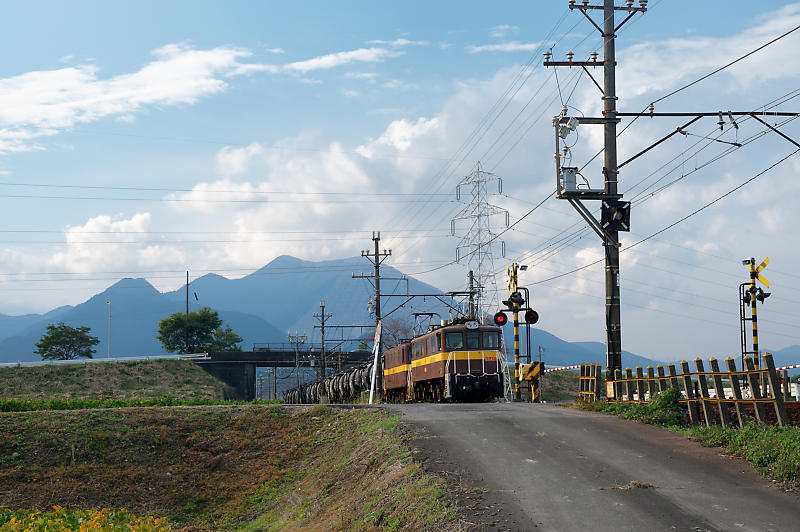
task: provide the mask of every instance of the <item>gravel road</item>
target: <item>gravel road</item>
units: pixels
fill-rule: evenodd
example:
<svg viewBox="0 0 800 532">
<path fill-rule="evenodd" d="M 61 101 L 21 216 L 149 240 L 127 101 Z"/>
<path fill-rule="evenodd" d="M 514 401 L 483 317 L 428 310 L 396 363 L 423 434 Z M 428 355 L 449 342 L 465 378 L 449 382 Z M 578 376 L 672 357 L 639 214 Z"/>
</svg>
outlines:
<svg viewBox="0 0 800 532">
<path fill-rule="evenodd" d="M 800 495 L 786 492 L 756 474 L 746 462 L 719 454 L 719 449 L 704 448 L 686 438 L 662 429 L 601 414 L 548 405 L 496 404 L 415 404 L 390 406 L 419 437 L 411 443 L 416 454 L 429 470 L 446 476 L 453 484 L 465 488 L 459 498 L 468 521 L 483 524 L 490 530 L 621 531 L 731 531 L 800 530 Z"/>
</svg>

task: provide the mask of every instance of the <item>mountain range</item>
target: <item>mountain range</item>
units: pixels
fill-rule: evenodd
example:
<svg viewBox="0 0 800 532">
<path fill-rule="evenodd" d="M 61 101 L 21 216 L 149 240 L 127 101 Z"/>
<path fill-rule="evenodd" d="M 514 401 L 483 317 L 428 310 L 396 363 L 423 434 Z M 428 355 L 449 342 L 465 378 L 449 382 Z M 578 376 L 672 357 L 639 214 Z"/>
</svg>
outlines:
<svg viewBox="0 0 800 532">
<path fill-rule="evenodd" d="M 318 321 L 313 315 L 320 311 L 320 301 L 325 301 L 325 312 L 333 314 L 326 322 L 326 341 L 357 336 L 357 329 L 334 326 L 375 323 L 366 306 L 375 292 L 367 280 L 351 278 L 353 273 L 371 272 L 371 264 L 361 257 L 314 262 L 281 255 L 262 268 L 240 279 L 231 279 L 215 274 L 207 274 L 189 283 L 189 306 L 191 311 L 206 306 L 218 311 L 221 318 L 243 338 L 243 350 L 251 350 L 254 343 L 285 342 L 287 334 L 306 333 L 310 342 L 319 343 Z M 96 348 L 96 359 L 108 354 L 109 302 L 111 309 L 111 357 L 150 355 L 165 353 L 156 336 L 159 320 L 175 312 L 184 312 L 186 303 L 186 289 L 162 293 L 144 279 L 125 278 L 79 305 L 58 307 L 46 313 L 17 316 L 0 315 L 0 362 L 34 361 L 40 358 L 35 353 L 35 344 L 45 331 L 47 325 L 62 322 L 72 326 L 88 326 L 100 341 Z M 408 276 L 385 263 L 381 268 L 382 285 L 382 314 L 403 321 L 413 320 L 413 313 L 430 312 L 442 319 L 449 319 L 449 309 L 440 301 L 429 296 L 409 300 L 403 294 L 440 294 L 442 290 Z M 531 331 L 533 360 L 538 359 L 538 346 L 543 348 L 543 359 L 549 367 L 587 362 L 605 362 L 605 345 L 600 342 L 568 342 L 542 329 L 535 328 Z M 777 365 L 800 363 L 800 346 L 793 346 L 774 352 Z M 654 365 L 662 362 L 623 351 L 623 366 Z M 524 327 L 521 331 L 521 352 L 526 353 Z M 510 324 L 505 332 L 506 341 L 510 343 L 512 330 Z M 364 337 L 371 337 L 372 331 L 364 329 Z"/>
</svg>

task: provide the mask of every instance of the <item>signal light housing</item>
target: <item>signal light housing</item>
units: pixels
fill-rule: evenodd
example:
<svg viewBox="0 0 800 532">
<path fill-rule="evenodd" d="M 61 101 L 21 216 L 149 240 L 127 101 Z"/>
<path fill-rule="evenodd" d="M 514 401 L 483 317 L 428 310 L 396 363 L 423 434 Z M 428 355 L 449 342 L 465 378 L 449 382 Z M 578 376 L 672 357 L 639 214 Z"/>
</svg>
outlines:
<svg viewBox="0 0 800 532">
<path fill-rule="evenodd" d="M 617 231 L 630 231 L 630 216 L 631 204 L 630 202 L 614 200 L 603 200 L 601 210 L 601 225 L 603 229 Z"/>
<path fill-rule="evenodd" d="M 495 314 L 493 320 L 494 318 L 494 323 L 498 326 L 503 326 L 508 323 L 508 318 L 503 311 L 500 311 Z"/>
<path fill-rule="evenodd" d="M 534 324 L 538 322 L 539 318 L 539 317 L 538 313 L 534 310 L 532 309 L 528 309 L 525 313 L 525 319 L 526 323 L 530 324 Z"/>
</svg>

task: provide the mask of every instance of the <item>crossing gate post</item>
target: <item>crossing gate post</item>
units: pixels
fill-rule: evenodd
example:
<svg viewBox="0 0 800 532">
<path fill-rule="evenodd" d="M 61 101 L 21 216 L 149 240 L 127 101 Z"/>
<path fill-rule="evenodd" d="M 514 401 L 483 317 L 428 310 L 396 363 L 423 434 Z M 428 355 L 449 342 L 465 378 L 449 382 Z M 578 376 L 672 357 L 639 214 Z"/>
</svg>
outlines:
<svg viewBox="0 0 800 532">
<path fill-rule="evenodd" d="M 624 391 L 622 382 L 620 382 L 622 378 L 622 374 L 621 369 L 617 368 L 614 372 L 614 388 L 615 386 L 614 395 L 614 400 L 623 400 Z"/>
</svg>

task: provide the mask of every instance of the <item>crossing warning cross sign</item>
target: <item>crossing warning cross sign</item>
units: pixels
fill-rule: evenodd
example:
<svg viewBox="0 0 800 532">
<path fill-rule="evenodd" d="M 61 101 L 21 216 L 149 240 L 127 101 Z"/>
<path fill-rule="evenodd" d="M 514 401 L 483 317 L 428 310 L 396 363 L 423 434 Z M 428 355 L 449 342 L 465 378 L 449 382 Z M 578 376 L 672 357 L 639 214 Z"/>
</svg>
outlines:
<svg viewBox="0 0 800 532">
<path fill-rule="evenodd" d="M 762 263 L 758 266 L 754 268 L 756 274 L 756 278 L 766 287 L 769 288 L 769 281 L 759 273 L 764 270 L 769 263 L 769 259 L 767 256 Z M 751 264 L 751 269 L 753 266 Z"/>
</svg>

